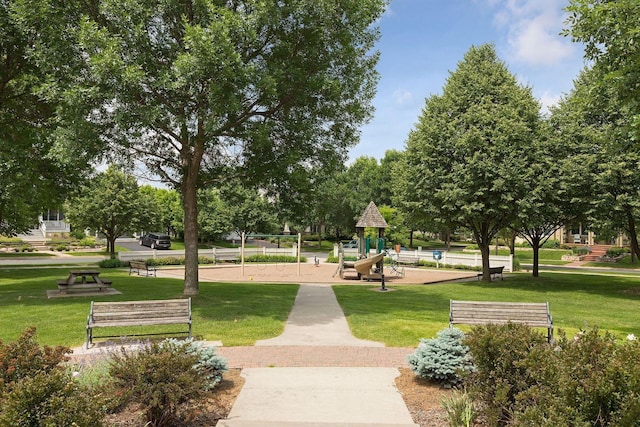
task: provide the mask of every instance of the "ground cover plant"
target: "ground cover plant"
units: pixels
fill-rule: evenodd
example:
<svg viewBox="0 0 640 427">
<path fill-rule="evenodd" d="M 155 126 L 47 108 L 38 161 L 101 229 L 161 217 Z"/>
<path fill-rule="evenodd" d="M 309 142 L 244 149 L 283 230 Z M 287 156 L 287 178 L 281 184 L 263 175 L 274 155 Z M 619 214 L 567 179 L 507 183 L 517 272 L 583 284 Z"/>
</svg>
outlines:
<svg viewBox="0 0 640 427">
<path fill-rule="evenodd" d="M 183 290 L 183 281 L 178 279 L 137 277 L 128 275 L 128 269 L 105 269 L 101 274 L 113 281 L 113 287 L 120 291 L 120 295 L 47 299 L 46 290 L 56 289 L 56 280 L 66 277 L 70 270 L 65 268 L 0 269 L 0 336 L 8 340 L 16 339 L 22 330 L 36 325 L 40 342 L 47 345 L 79 346 L 84 343 L 86 321 L 91 301 L 116 301 L 181 298 Z M 221 283 L 202 283 L 200 295 L 192 298 L 193 330 L 195 338 L 222 341 L 224 345 L 251 345 L 257 340 L 275 337 L 281 333 L 297 293 L 298 285 L 289 284 Z M 172 331 L 170 325 L 139 328 L 117 328 L 112 331 L 107 328 L 99 332 L 103 335 Z M 184 326 L 176 326 L 178 331 Z"/>
<path fill-rule="evenodd" d="M 389 346 L 416 347 L 420 339 L 434 337 L 438 331 L 448 327 L 449 299 L 495 301 L 548 302 L 556 330 L 563 329 L 569 334 L 574 334 L 586 326 L 598 326 L 603 330 L 608 330 L 617 336 L 624 337 L 630 334 L 640 335 L 637 314 L 640 310 L 640 278 L 632 276 L 620 276 L 585 274 L 547 273 L 537 279 L 524 273 L 505 276 L 505 280 L 486 283 L 474 281 L 459 283 L 424 285 L 387 285 L 393 291 L 385 292 L 372 292 L 369 286 L 338 285 L 333 288 L 354 335 L 359 338 L 383 342 Z M 464 330 L 469 330 L 467 326 L 460 326 Z"/>
</svg>

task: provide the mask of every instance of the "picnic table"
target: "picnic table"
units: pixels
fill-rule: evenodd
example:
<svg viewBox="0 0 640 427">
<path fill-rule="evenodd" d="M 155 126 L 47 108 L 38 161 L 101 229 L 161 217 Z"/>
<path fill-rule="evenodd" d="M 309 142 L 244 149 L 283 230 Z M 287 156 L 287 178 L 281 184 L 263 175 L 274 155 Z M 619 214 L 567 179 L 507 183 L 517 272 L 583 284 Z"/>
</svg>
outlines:
<svg viewBox="0 0 640 427">
<path fill-rule="evenodd" d="M 66 293 L 71 289 L 99 289 L 100 291 L 111 287 L 111 281 L 100 278 L 100 272 L 96 270 L 70 270 L 68 278 L 57 281 L 58 287 L 61 293 Z"/>
</svg>

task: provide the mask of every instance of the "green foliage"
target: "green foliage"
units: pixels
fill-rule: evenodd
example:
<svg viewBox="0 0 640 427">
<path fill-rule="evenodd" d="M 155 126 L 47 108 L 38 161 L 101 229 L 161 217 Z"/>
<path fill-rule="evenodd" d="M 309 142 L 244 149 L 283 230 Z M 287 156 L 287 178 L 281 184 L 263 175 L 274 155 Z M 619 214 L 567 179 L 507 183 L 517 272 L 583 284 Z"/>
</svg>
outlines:
<svg viewBox="0 0 640 427">
<path fill-rule="evenodd" d="M 52 347 L 47 346 L 41 347 L 36 340 L 36 331 L 35 327 L 30 327 L 25 330 L 15 342 L 7 343 L 0 341 L 0 393 L 10 388 L 22 379 L 33 376 L 38 372 L 49 373 L 56 369 L 60 363 L 66 359 L 65 354 L 71 352 L 70 348 L 60 346 Z"/>
<path fill-rule="evenodd" d="M 610 247 L 612 248 L 607 249 L 606 254 L 607 257 L 614 258 L 624 254 L 630 253 L 629 252 L 628 248 L 620 247 Z"/>
<path fill-rule="evenodd" d="M 145 261 L 148 265 L 152 266 L 175 265 L 185 265 L 185 257 L 172 257 L 168 257 L 150 258 Z M 215 260 L 209 257 L 199 256 L 198 259 L 198 263 L 203 265 L 215 263 Z"/>
<path fill-rule="evenodd" d="M 575 255 L 581 256 L 583 255 L 587 255 L 590 253 L 590 249 L 587 247 L 573 247 L 572 249 L 572 253 Z"/>
<path fill-rule="evenodd" d="M 480 403 L 489 426 L 505 425 L 509 422 L 519 394 L 527 390 L 538 382 L 539 378 L 531 373 L 527 368 L 519 363 L 530 355 L 546 351 L 549 346 L 545 336 L 525 325 L 511 323 L 503 325 L 490 325 L 474 327 L 464 340 L 464 344 L 469 347 L 476 370 L 468 378 L 465 384 L 473 398 Z"/>
<path fill-rule="evenodd" d="M 469 352 L 469 348 L 462 343 L 465 334 L 457 328 L 448 328 L 438 332 L 436 338 L 430 339 L 421 339 L 420 343 L 414 353 L 411 354 L 406 358 L 412 370 L 419 376 L 444 385 L 446 387 L 450 387 L 455 386 L 461 383 L 461 377 L 467 372 L 472 372 L 474 368 Z"/>
<path fill-rule="evenodd" d="M 99 174 L 88 183 L 77 196 L 70 198 L 65 205 L 65 209 L 68 221 L 76 228 L 97 230 L 104 234 L 109 244 L 111 258 L 115 258 L 115 240 L 118 236 L 130 234 L 140 227 L 142 218 L 146 215 L 146 208 L 140 200 L 138 185 L 134 176 L 126 173 L 114 166 L 110 166 L 105 172 Z"/>
<path fill-rule="evenodd" d="M 174 339 L 168 339 L 160 343 L 163 346 L 167 346 L 170 350 L 181 349 L 184 343 L 188 343 L 184 347 L 184 351 L 188 354 L 197 356 L 197 361 L 193 368 L 206 378 L 205 390 L 212 390 L 219 384 L 223 377 L 223 373 L 227 371 L 227 362 L 225 358 L 217 354 L 214 346 L 205 346 L 202 342 L 197 342 L 192 339 L 181 341 Z"/>
<path fill-rule="evenodd" d="M 123 262 L 118 259 L 103 259 L 105 260 L 101 260 L 98 264 L 100 268 L 118 268 L 129 265 L 128 264 L 128 263 Z"/>
<path fill-rule="evenodd" d="M 471 231 L 483 253 L 483 265 L 488 268 L 488 248 L 497 233 L 515 219 L 519 204 L 529 190 L 526 184 L 525 173 L 535 161 L 532 148 L 540 133 L 539 107 L 529 88 L 521 86 L 498 57 L 493 45 L 472 46 L 457 67 L 450 75 L 441 95 L 429 96 L 415 129 L 409 135 L 403 167 L 397 168 L 398 196 L 405 212 L 420 212 L 424 218 L 437 218 L 439 228 L 457 229 L 463 227 Z"/>
<path fill-rule="evenodd" d="M 440 401 L 441 405 L 445 411 L 447 416 L 447 420 L 449 427 L 472 427 L 477 417 L 477 412 L 475 408 L 474 403 L 470 396 L 465 392 L 462 393 L 454 392 L 451 396 L 443 398 Z"/>
<path fill-rule="evenodd" d="M 245 262 L 256 263 L 297 263 L 298 261 L 297 256 L 285 255 L 253 255 L 245 257 Z M 306 257 L 301 256 L 300 259 L 301 262 L 305 262 L 307 261 Z"/>
<path fill-rule="evenodd" d="M 0 424 L 9 427 L 98 427 L 104 424 L 102 420 L 104 416 L 100 400 L 92 395 L 92 390 L 79 386 L 73 379 L 67 371 L 58 369 L 48 372 L 38 371 L 31 376 L 24 378 L 2 397 L 0 413 Z"/>
<path fill-rule="evenodd" d="M 35 340 L 36 328 L 27 328 L 15 342 L 9 343 L 0 342 L 0 425 L 17 427 L 30 426 L 36 427 L 43 426 L 51 427 L 64 426 L 100 426 L 102 417 L 98 400 L 94 398 L 91 392 L 74 382 L 69 372 L 60 365 L 66 359 L 65 354 L 70 352 L 70 348 L 41 346 Z"/>
<path fill-rule="evenodd" d="M 577 426 L 640 426 L 640 346 L 636 340 L 617 341 L 611 334 L 599 332 L 598 328 L 581 331 L 571 340 L 563 334 L 555 345 L 542 344 L 539 338 L 517 328 L 491 326 L 478 331 L 473 330 L 468 341 L 475 362 L 479 359 L 487 361 L 478 365 L 478 372 L 472 375 L 473 381 L 468 385 L 472 390 L 472 395 L 481 402 L 490 425 L 529 426 L 555 427 L 560 425 Z"/>
<path fill-rule="evenodd" d="M 205 397 L 208 390 L 214 386 L 221 369 L 225 369 L 223 362 L 210 352 L 194 347 L 191 341 L 173 341 L 153 342 L 136 351 L 128 352 L 124 349 L 112 355 L 110 371 L 114 386 L 126 396 L 126 400 L 143 405 L 147 422 L 157 427 L 180 425 L 180 421 L 188 414 L 183 413 L 182 405 L 188 402 L 199 402 Z"/>
<path fill-rule="evenodd" d="M 558 240 L 552 239 L 548 239 L 541 247 L 541 248 L 550 249 L 555 249 L 559 248 L 560 245 Z"/>
</svg>

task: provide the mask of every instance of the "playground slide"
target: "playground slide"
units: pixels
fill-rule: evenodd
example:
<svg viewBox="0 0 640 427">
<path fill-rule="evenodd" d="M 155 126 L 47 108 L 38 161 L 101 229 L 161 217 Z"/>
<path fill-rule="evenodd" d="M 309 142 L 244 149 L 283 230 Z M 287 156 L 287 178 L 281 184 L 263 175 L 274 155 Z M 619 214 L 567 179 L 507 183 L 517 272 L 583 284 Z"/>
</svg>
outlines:
<svg viewBox="0 0 640 427">
<path fill-rule="evenodd" d="M 372 267 L 383 259 L 385 254 L 384 253 L 380 253 L 371 257 L 359 260 L 354 263 L 354 267 L 361 277 L 368 278 L 380 278 L 380 275 L 373 275 L 371 271 Z"/>
</svg>

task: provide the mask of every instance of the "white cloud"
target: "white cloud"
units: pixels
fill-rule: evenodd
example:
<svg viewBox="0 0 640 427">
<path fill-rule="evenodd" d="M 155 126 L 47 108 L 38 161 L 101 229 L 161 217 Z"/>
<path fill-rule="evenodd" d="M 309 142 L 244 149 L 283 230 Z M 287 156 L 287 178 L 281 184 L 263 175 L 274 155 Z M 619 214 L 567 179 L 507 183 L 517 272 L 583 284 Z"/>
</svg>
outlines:
<svg viewBox="0 0 640 427">
<path fill-rule="evenodd" d="M 506 38 L 508 55 L 516 61 L 535 66 L 547 66 L 556 64 L 572 55 L 574 51 L 574 47 L 569 39 L 559 35 L 563 27 L 565 15 L 562 9 L 566 4 L 566 0 L 502 0 L 499 4 L 492 0 L 488 0 L 488 5 L 497 9 L 494 18 L 494 24 L 499 28 L 504 28 L 507 34 Z"/>
<path fill-rule="evenodd" d="M 405 105 L 412 102 L 413 100 L 413 93 L 405 89 L 396 89 L 393 93 L 392 95 L 394 100 L 396 104 L 401 105 Z"/>
<path fill-rule="evenodd" d="M 550 107 L 557 105 L 561 101 L 561 96 L 557 94 L 552 94 L 546 90 L 541 96 L 539 100 L 541 104 L 541 111 L 545 114 L 549 112 Z"/>
</svg>

